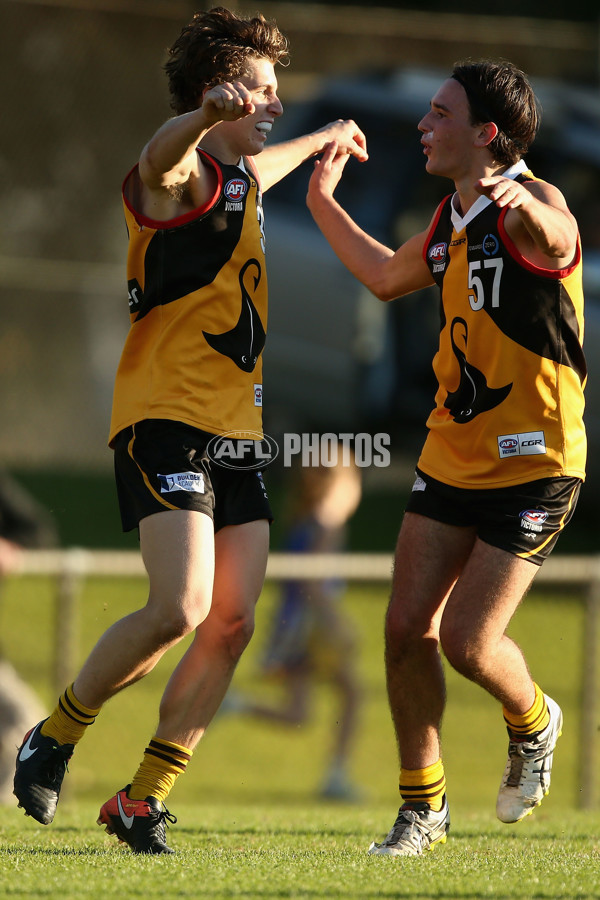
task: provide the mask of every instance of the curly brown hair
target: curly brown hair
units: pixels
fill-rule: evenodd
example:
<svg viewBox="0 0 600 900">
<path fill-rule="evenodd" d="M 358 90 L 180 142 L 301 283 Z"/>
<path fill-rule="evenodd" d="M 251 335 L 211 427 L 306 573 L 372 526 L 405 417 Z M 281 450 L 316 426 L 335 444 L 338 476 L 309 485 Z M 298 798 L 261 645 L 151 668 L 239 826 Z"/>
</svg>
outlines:
<svg viewBox="0 0 600 900">
<path fill-rule="evenodd" d="M 535 137 L 539 127 L 541 114 L 539 105 L 526 75 L 512 63 L 503 60 L 497 61 L 488 60 L 474 61 L 469 60 L 455 64 L 451 77 L 458 81 L 465 90 L 469 104 L 472 124 L 494 122 L 499 129 L 498 134 L 490 144 L 489 149 L 497 162 L 506 165 L 513 165 L 527 152 Z"/>
<path fill-rule="evenodd" d="M 261 14 L 251 17 L 243 18 L 222 7 L 215 7 L 208 11 L 196 13 L 190 23 L 183 28 L 179 37 L 169 49 L 169 58 L 164 68 L 167 73 L 172 107 L 178 115 L 197 108 L 204 89 L 238 78 L 246 73 L 248 58 L 265 58 L 274 63 L 287 63 L 288 42 L 274 22 L 266 20 Z"/>
</svg>

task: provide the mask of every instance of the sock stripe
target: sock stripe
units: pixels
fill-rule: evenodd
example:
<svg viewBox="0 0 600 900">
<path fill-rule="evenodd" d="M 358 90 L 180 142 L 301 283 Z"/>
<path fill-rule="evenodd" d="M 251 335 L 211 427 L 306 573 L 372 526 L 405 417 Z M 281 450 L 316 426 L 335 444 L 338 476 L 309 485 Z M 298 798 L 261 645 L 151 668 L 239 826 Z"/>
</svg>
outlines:
<svg viewBox="0 0 600 900">
<path fill-rule="evenodd" d="M 159 738 L 153 737 L 146 748 L 143 759 L 132 781 L 129 797 L 135 800 L 142 799 L 151 796 L 164 803 L 177 778 L 186 771 L 186 767 L 192 756 L 192 751 L 180 745 Z"/>
<path fill-rule="evenodd" d="M 188 760 L 181 760 L 168 754 L 159 752 L 151 747 L 147 747 L 145 753 L 158 758 L 182 772 L 186 769 Z"/>
<path fill-rule="evenodd" d="M 402 798 L 405 804 L 425 803 L 429 805 L 431 809 L 437 810 L 441 809 L 446 791 L 446 781 L 443 764 L 440 758 L 436 763 L 421 769 L 414 770 L 401 768 L 399 783 L 399 789 Z"/>
<path fill-rule="evenodd" d="M 446 780 L 444 775 L 439 780 L 427 784 L 409 785 L 400 783 L 399 789 L 402 794 L 405 792 L 411 792 L 420 790 L 434 792 L 440 789 L 441 786 L 445 785 Z"/>
<path fill-rule="evenodd" d="M 60 707 L 64 714 L 77 723 L 83 725 L 90 725 L 94 723 L 96 716 L 90 716 L 83 713 L 72 703 L 65 693 L 60 697 L 58 702 Z"/>
<path fill-rule="evenodd" d="M 160 752 L 166 753 L 187 763 L 192 758 L 192 752 L 182 747 L 167 742 L 159 741 L 155 739 L 151 739 L 148 747 Z"/>
<path fill-rule="evenodd" d="M 533 704 L 527 712 L 521 715 L 511 713 L 503 707 L 503 712 L 504 720 L 511 734 L 517 737 L 522 737 L 532 735 L 542 730 L 547 726 L 549 719 L 549 715 L 548 708 L 545 697 L 539 686 L 535 683 L 535 698 Z"/>
</svg>

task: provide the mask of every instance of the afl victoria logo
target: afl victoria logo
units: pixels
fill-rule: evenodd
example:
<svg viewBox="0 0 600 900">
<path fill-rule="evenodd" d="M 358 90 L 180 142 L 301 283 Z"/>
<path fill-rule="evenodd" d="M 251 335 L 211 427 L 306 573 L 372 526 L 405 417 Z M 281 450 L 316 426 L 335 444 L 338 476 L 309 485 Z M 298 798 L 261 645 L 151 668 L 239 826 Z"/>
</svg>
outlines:
<svg viewBox="0 0 600 900">
<path fill-rule="evenodd" d="M 429 248 L 428 252 L 428 256 L 430 260 L 438 262 L 442 261 L 446 258 L 447 245 L 444 241 L 436 244 Z"/>
<path fill-rule="evenodd" d="M 246 182 L 242 179 L 236 178 L 231 180 L 225 185 L 224 193 L 227 198 L 232 201 L 241 201 L 245 196 L 248 190 Z"/>
<path fill-rule="evenodd" d="M 521 519 L 535 525 L 542 525 L 548 517 L 548 513 L 546 511 L 538 509 L 529 509 L 521 512 L 520 515 Z"/>
</svg>

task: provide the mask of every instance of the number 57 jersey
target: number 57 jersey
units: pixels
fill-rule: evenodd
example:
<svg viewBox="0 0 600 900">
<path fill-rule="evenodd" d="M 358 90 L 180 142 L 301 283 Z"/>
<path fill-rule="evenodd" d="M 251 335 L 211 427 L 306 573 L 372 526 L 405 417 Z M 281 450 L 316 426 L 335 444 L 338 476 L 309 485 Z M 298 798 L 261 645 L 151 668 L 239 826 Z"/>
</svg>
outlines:
<svg viewBox="0 0 600 900">
<path fill-rule="evenodd" d="M 571 266 L 559 270 L 540 268 L 522 257 L 503 226 L 506 213 L 482 195 L 462 219 L 453 207 L 451 196 L 440 204 L 424 247 L 425 260 L 441 292 L 441 320 L 439 346 L 432 365 L 438 382 L 435 406 L 427 421 L 428 433 L 418 466 L 437 480 L 460 487 L 489 488 L 518 484 L 548 477 L 567 476 L 585 478 L 586 438 L 583 420 L 586 367 L 583 351 L 583 302 L 581 254 L 579 243 Z M 522 161 L 504 174 L 520 181 L 534 180 Z"/>
</svg>

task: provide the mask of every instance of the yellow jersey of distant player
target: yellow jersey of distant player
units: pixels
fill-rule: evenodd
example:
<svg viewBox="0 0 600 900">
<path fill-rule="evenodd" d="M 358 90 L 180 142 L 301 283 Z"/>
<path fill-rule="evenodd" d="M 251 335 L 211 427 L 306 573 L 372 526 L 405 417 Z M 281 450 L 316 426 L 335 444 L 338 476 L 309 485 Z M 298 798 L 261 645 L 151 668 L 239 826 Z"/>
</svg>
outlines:
<svg viewBox="0 0 600 900">
<path fill-rule="evenodd" d="M 546 477 L 569 476 L 585 478 L 586 438 L 583 420 L 586 365 L 583 350 L 583 301 L 581 253 L 579 243 L 572 264 L 560 270 L 541 268 L 524 259 L 507 233 L 504 224 L 506 213 L 482 195 L 463 219 L 454 208 L 452 197 L 447 197 L 440 205 L 424 246 L 424 257 L 441 292 L 441 331 L 433 368 L 438 382 L 435 406 L 427 422 L 428 434 L 418 465 L 426 473 L 443 482 L 459 487 L 490 488 L 519 484 Z M 534 180 L 522 160 L 504 174 L 520 181 Z"/>
<path fill-rule="evenodd" d="M 226 165 L 198 148 L 204 165 L 213 167 L 218 180 L 214 195 L 206 205 L 167 222 L 153 221 L 135 209 L 137 166 L 128 174 L 123 186 L 123 200 L 129 239 L 127 270 L 130 316 L 130 327 L 116 376 L 110 436 L 110 441 L 125 427 L 148 418 L 176 420 L 211 433 L 255 437 L 262 434 L 262 358 L 267 320 L 267 281 L 265 265 L 263 217 L 259 182 L 246 158 L 240 166 Z"/>
</svg>

